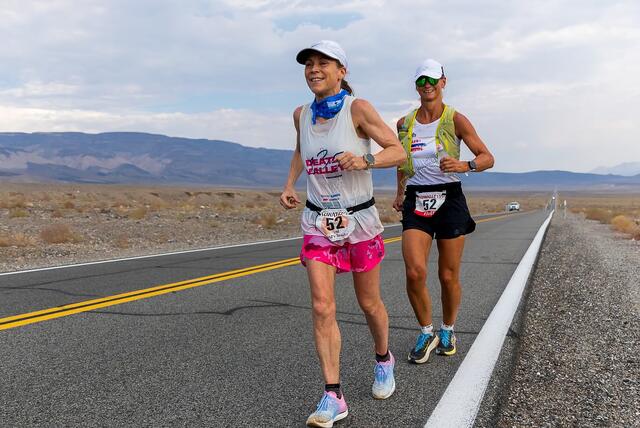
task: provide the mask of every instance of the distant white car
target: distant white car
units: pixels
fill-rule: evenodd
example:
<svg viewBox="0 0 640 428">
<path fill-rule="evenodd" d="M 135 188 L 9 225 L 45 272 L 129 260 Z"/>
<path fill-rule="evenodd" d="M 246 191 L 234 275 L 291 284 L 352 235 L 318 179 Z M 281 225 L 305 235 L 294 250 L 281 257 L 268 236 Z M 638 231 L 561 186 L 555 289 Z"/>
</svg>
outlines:
<svg viewBox="0 0 640 428">
<path fill-rule="evenodd" d="M 514 201 L 507 204 L 507 210 L 508 212 L 515 211 L 519 211 L 520 209 L 520 205 L 518 202 Z"/>
</svg>

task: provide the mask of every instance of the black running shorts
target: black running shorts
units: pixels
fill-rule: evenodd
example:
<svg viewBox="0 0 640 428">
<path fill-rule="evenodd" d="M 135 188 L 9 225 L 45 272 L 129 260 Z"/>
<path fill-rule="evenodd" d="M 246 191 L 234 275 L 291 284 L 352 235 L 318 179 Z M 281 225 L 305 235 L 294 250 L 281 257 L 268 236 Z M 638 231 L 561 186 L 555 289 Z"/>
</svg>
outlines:
<svg viewBox="0 0 640 428">
<path fill-rule="evenodd" d="M 405 191 L 405 198 L 403 203 L 402 220 L 403 230 L 416 229 L 423 231 L 436 239 L 450 239 L 471 233 L 475 230 L 476 224 L 470 214 L 460 182 L 431 185 L 408 185 Z M 445 201 L 432 217 L 423 217 L 415 213 L 416 192 L 433 192 L 435 191 L 446 191 Z"/>
</svg>

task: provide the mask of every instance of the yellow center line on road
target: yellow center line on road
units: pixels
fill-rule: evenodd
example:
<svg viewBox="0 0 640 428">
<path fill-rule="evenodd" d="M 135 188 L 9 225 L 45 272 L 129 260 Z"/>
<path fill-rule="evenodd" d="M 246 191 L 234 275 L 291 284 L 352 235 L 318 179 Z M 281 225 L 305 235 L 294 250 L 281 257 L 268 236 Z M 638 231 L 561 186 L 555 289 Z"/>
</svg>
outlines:
<svg viewBox="0 0 640 428">
<path fill-rule="evenodd" d="M 12 316 L 0 318 L 0 331 L 26 325 L 111 306 L 193 288 L 267 271 L 300 264 L 299 256 L 268 263 L 187 280 L 119 294 L 70 304 Z M 388 244 L 400 241 L 402 237 L 385 238 L 384 243 Z M 509 215 L 495 217 L 476 221 L 477 223 L 500 219 Z"/>
<path fill-rule="evenodd" d="M 485 219 L 477 220 L 474 222 L 479 223 L 486 222 L 500 219 L 508 217 L 513 215 L 515 214 L 504 214 L 506 215 L 502 215 L 494 217 L 487 218 Z"/>
<path fill-rule="evenodd" d="M 300 264 L 299 258 L 295 257 L 246 268 L 234 270 L 207 276 L 153 287 L 91 300 L 74 303 L 4 318 L 0 318 L 0 331 L 21 326 L 97 309 L 178 291 L 214 283 L 280 268 Z"/>
</svg>

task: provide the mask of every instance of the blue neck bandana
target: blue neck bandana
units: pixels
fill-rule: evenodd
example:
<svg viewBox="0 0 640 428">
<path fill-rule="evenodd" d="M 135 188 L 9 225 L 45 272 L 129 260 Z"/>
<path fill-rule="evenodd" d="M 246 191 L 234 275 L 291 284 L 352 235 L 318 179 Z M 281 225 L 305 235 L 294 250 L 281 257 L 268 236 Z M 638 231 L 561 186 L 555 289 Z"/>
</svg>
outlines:
<svg viewBox="0 0 640 428">
<path fill-rule="evenodd" d="M 310 107 L 312 111 L 312 124 L 316 124 L 317 117 L 328 119 L 335 117 L 340 111 L 343 105 L 344 99 L 349 93 L 343 89 L 336 95 L 325 98 L 320 101 L 314 100 Z"/>
</svg>

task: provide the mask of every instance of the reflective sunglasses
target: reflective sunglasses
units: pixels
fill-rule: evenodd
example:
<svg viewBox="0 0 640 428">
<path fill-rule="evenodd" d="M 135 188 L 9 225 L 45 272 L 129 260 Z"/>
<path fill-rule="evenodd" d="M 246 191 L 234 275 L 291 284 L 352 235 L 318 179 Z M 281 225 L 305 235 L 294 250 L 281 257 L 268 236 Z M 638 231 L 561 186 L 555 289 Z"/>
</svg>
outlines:
<svg viewBox="0 0 640 428">
<path fill-rule="evenodd" d="M 420 87 L 424 87 L 425 86 L 427 82 L 432 86 L 436 86 L 440 79 L 436 79 L 428 76 L 421 76 L 415 82 L 416 86 Z"/>
</svg>

